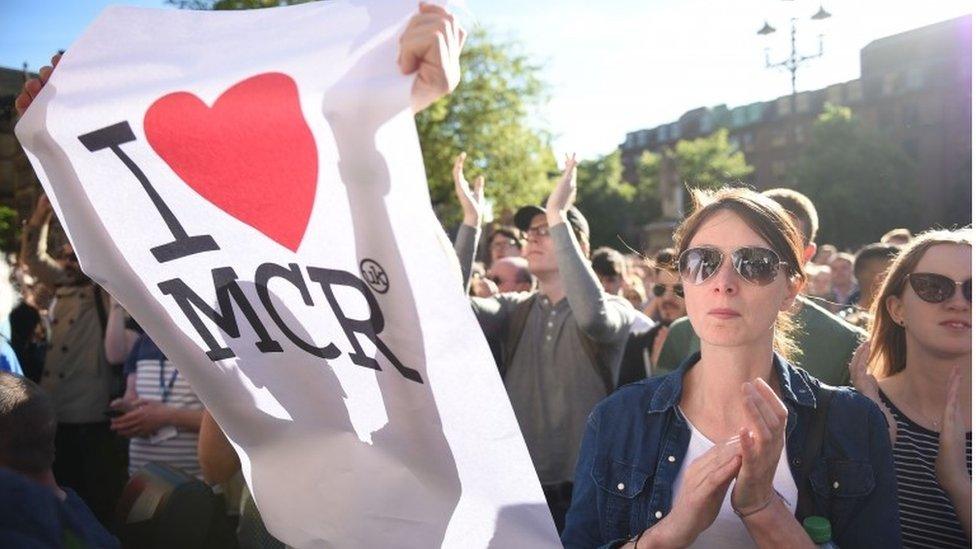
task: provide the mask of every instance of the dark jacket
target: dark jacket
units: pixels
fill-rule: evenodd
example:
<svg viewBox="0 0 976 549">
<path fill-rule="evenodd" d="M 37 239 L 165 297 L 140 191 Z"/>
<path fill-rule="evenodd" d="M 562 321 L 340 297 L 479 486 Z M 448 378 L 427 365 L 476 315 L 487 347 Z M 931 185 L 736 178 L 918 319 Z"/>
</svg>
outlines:
<svg viewBox="0 0 976 549">
<path fill-rule="evenodd" d="M 684 374 L 700 360 L 700 353 L 692 354 L 675 372 L 622 387 L 595 407 L 589 418 L 578 461 L 572 502 L 561 541 L 569 548 L 615 547 L 659 521 L 670 512 L 673 499 L 672 486 L 686 454 L 691 430 L 678 411 Z M 799 479 L 805 442 L 815 412 L 817 380 L 774 354 L 773 366 L 788 413 L 785 448 L 796 485 L 810 482 L 815 513 L 830 519 L 834 541 L 841 547 L 901 547 L 892 452 L 884 418 L 878 406 L 864 396 L 848 388 L 834 388 L 820 455 L 807 479 Z"/>
</svg>

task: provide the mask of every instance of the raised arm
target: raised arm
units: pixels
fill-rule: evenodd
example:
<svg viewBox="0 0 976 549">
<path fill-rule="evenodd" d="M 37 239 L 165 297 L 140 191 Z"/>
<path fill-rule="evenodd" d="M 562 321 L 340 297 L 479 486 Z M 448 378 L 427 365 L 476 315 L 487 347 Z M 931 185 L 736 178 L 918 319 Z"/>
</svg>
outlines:
<svg viewBox="0 0 976 549">
<path fill-rule="evenodd" d="M 568 211 L 575 201 L 576 191 L 576 160 L 575 155 L 566 157 L 566 165 L 562 178 L 550 195 L 546 207 L 546 215 L 555 249 L 559 272 L 572 313 L 579 327 L 592 339 L 602 342 L 609 342 L 628 331 L 632 318 L 632 307 L 622 299 L 617 299 L 603 292 L 602 287 L 573 232 L 568 221 Z"/>
<path fill-rule="evenodd" d="M 475 257 L 483 213 L 484 201 L 484 188 L 485 180 L 483 176 L 478 176 L 475 180 L 473 189 L 464 176 L 464 165 L 467 153 L 463 152 L 456 157 L 452 172 L 455 188 L 455 192 L 463 213 L 463 221 L 459 229 L 454 243 L 456 252 L 461 268 L 463 285 L 467 293 L 469 285 L 472 268 Z"/>
<path fill-rule="evenodd" d="M 57 261 L 48 254 L 47 244 L 50 222 L 53 216 L 53 209 L 46 195 L 42 194 L 38 200 L 36 207 L 24 229 L 21 239 L 20 259 L 29 269 L 30 273 L 46 284 L 55 285 L 66 283 L 68 278 L 68 273 Z"/>
</svg>

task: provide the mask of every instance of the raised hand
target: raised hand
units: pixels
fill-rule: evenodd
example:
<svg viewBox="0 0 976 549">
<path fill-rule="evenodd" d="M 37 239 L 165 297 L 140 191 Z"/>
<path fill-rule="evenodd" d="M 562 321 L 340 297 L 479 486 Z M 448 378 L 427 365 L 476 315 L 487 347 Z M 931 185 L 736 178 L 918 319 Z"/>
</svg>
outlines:
<svg viewBox="0 0 976 549">
<path fill-rule="evenodd" d="M 875 376 L 867 372 L 870 354 L 870 339 L 860 344 L 852 357 L 848 367 L 851 382 L 854 388 L 873 401 L 882 411 L 887 421 L 890 441 L 894 446 L 897 436 L 897 424 L 892 413 L 883 402 L 880 396 L 880 390 L 878 382 Z"/>
<path fill-rule="evenodd" d="M 51 58 L 52 65 L 42 67 L 39 72 L 39 78 L 33 78 L 26 81 L 23 86 L 21 92 L 15 99 L 15 107 L 19 116 L 22 116 L 41 89 L 48 81 L 54 69 L 59 63 L 62 55 L 59 53 Z"/>
<path fill-rule="evenodd" d="M 744 515 L 748 515 L 767 507 L 774 498 L 773 480 L 785 443 L 785 431 L 788 413 L 786 408 L 769 385 L 762 378 L 742 384 L 743 404 L 747 424 L 741 429 L 739 437 L 742 450 L 742 463 L 732 493 L 732 507 Z"/>
<path fill-rule="evenodd" d="M 959 366 L 955 366 L 948 381 L 946 404 L 942 419 L 942 426 L 939 438 L 939 449 L 935 464 L 936 478 L 940 484 L 947 493 L 956 492 L 961 485 L 969 485 L 970 477 L 966 464 L 965 454 L 966 430 L 959 397 L 960 386 L 962 377 Z"/>
<path fill-rule="evenodd" d="M 571 155 L 567 154 L 565 158 L 565 162 L 564 171 L 560 180 L 549 196 L 546 206 L 546 214 L 550 226 L 552 226 L 565 221 L 565 214 L 573 204 L 575 200 L 577 191 L 577 163 L 575 153 Z"/>
<path fill-rule="evenodd" d="M 688 466 L 671 511 L 663 520 L 651 528 L 642 538 L 641 543 L 645 543 L 643 539 L 654 539 L 652 546 L 688 546 L 696 539 L 698 535 L 713 523 L 727 494 L 730 483 L 739 470 L 741 465 L 740 446 L 737 438 L 723 443 L 717 444 L 694 461 Z"/>
<path fill-rule="evenodd" d="M 450 13 L 440 6 L 421 2 L 418 13 L 412 17 L 400 39 L 397 63 L 403 75 L 416 73 L 411 95 L 411 101 L 414 113 L 419 112 L 454 89 L 461 80 L 460 55 L 466 36 L 465 32 Z"/>
<path fill-rule="evenodd" d="M 485 202 L 484 188 L 485 180 L 483 176 L 478 176 L 475 180 L 473 186 L 469 184 L 464 175 L 464 165 L 466 158 L 466 152 L 462 152 L 456 157 L 452 173 L 455 185 L 455 192 L 462 209 L 464 217 L 463 224 L 476 228 L 480 226 Z"/>
</svg>

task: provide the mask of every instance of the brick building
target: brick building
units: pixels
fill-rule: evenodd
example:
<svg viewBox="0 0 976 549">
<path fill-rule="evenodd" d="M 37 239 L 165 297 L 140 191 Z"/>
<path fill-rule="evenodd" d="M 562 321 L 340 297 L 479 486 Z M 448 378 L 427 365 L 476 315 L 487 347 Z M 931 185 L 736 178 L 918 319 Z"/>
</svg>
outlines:
<svg viewBox="0 0 976 549">
<path fill-rule="evenodd" d="M 678 141 L 707 136 L 723 126 L 729 130 L 730 141 L 744 153 L 747 162 L 756 169 L 746 182 L 761 190 L 785 185 L 790 165 L 808 141 L 812 125 L 827 102 L 849 107 L 863 124 L 883 132 L 916 162 L 921 223 L 925 227 L 954 220 L 970 210 L 971 199 L 960 205 L 962 185 L 968 190 L 971 178 L 972 134 L 972 47 L 971 16 L 964 16 L 873 41 L 861 50 L 861 78 L 819 89 L 731 108 L 723 106 L 690 110 L 674 122 L 628 133 L 620 147 L 625 179 L 635 181 L 638 157 L 645 151 L 667 154 Z M 646 228 L 647 247 L 663 245 L 670 240 L 670 229 L 682 211 L 680 174 L 664 174 L 661 194 L 666 220 Z M 673 163 L 664 162 L 664 169 L 673 169 Z"/>
</svg>

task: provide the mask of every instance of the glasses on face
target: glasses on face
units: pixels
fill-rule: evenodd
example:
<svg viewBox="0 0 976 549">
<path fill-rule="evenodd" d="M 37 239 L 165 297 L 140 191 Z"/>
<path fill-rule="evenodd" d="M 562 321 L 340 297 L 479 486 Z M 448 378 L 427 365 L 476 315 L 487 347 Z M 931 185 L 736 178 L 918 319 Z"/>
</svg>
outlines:
<svg viewBox="0 0 976 549">
<path fill-rule="evenodd" d="M 540 226 L 530 227 L 524 232 L 528 238 L 539 238 L 548 237 L 550 233 L 549 227 L 545 225 L 538 225 Z"/>
<path fill-rule="evenodd" d="M 490 244 L 490 249 L 504 249 L 510 246 L 517 247 L 518 243 L 516 240 L 509 238 L 505 239 L 497 239 Z"/>
<path fill-rule="evenodd" d="M 781 265 L 787 265 L 772 249 L 756 246 L 745 246 L 733 250 L 730 255 L 735 272 L 745 281 L 752 284 L 762 286 L 772 283 L 775 279 Z M 679 276 L 686 282 L 695 285 L 702 284 L 716 274 L 720 269 L 727 255 L 719 249 L 708 247 L 696 247 L 687 249 L 679 256 L 678 263 Z"/>
<path fill-rule="evenodd" d="M 963 297 L 971 303 L 971 278 L 964 281 L 955 281 L 944 275 L 933 273 L 911 273 L 905 276 L 918 297 L 924 301 L 936 304 L 949 300 L 954 294 L 957 286 L 961 286 Z"/>
<path fill-rule="evenodd" d="M 675 296 L 682 298 L 684 297 L 683 285 L 679 284 L 667 285 L 658 283 L 653 285 L 652 292 L 656 297 L 662 297 L 670 287 Z"/>
</svg>

